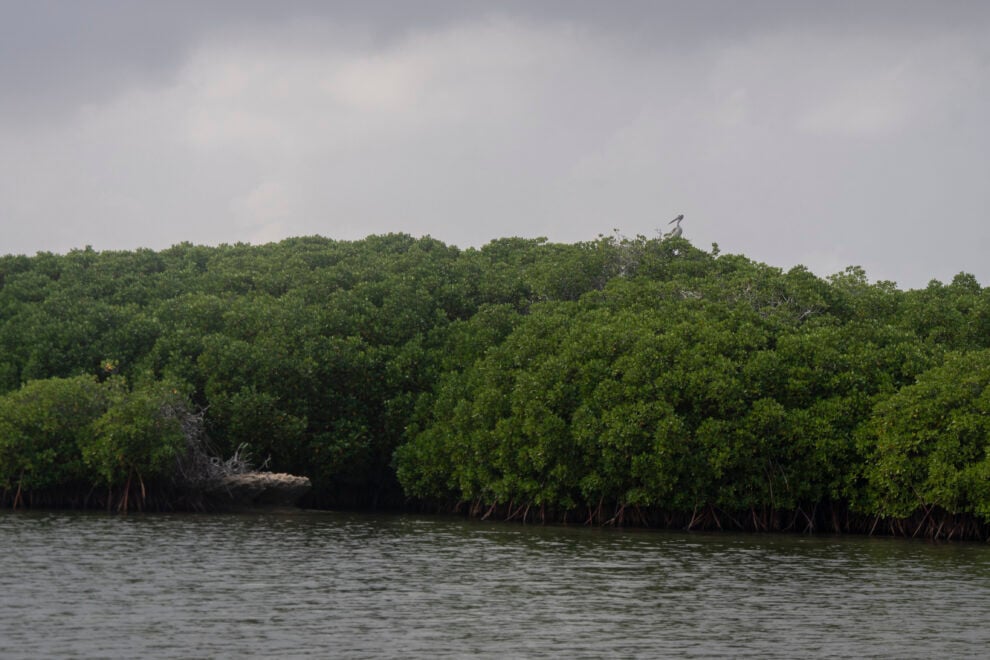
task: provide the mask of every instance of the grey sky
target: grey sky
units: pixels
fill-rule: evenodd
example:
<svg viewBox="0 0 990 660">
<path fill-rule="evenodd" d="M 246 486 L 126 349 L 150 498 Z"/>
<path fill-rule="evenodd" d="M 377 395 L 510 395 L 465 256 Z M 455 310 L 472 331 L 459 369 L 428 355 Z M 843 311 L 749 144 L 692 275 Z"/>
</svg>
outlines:
<svg viewBox="0 0 990 660">
<path fill-rule="evenodd" d="M 678 213 L 685 213 L 684 235 L 700 247 L 719 246 L 783 268 L 802 263 L 822 276 L 861 264 L 870 277 L 916 288 L 965 270 L 990 285 L 990 3 L 974 2 L 424 2 L 181 2 L 0 0 L 0 253 L 62 252 L 89 244 L 98 249 L 163 248 L 175 243 L 265 242 L 308 233 L 348 240 L 391 231 L 426 234 L 463 247 L 514 234 L 572 242 L 613 232 L 653 235 Z"/>
</svg>

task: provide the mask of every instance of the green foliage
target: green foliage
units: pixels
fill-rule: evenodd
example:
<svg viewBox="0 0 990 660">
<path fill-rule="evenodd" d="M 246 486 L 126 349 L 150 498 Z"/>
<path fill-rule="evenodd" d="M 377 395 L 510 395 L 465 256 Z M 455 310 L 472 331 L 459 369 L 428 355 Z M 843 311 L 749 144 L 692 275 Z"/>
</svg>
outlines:
<svg viewBox="0 0 990 660">
<path fill-rule="evenodd" d="M 94 421 L 103 413 L 107 404 L 107 393 L 93 376 L 80 376 L 73 378 L 54 378 L 31 382 L 18 390 L 0 397 L 0 483 L 4 488 L 45 489 L 67 483 L 79 482 L 87 477 L 80 446 L 90 438 Z"/>
<path fill-rule="evenodd" d="M 313 478 L 315 502 L 399 502 L 407 497 L 537 506 L 562 511 L 616 505 L 690 513 L 711 506 L 723 511 L 810 510 L 822 503 L 848 504 L 859 511 L 901 516 L 930 507 L 989 515 L 981 360 L 990 346 L 990 295 L 968 274 L 916 291 L 900 291 L 890 282 L 871 283 L 857 266 L 823 280 L 800 266 L 786 272 L 736 255 L 701 251 L 682 238 L 664 241 L 615 234 L 572 245 L 509 237 L 463 251 L 433 239 L 391 234 L 348 243 L 312 236 L 263 245 L 177 246 L 159 252 L 72 250 L 68 255 L 0 256 L 0 485 L 42 489 L 77 483 L 118 485 L 133 477 L 165 479 L 181 447 L 180 412 L 203 408 L 216 451 L 227 454 L 242 446 L 275 469 Z"/>
<path fill-rule="evenodd" d="M 188 409 L 185 394 L 179 390 L 181 385 L 165 382 L 153 382 L 140 385 L 129 391 L 123 379 L 111 379 L 103 385 L 107 398 L 106 411 L 93 421 L 89 433 L 79 444 L 84 461 L 89 469 L 98 476 L 98 481 L 110 485 L 121 485 L 133 474 L 143 479 L 171 477 L 176 461 L 186 448 L 186 439 L 181 426 L 181 417 Z"/>
<path fill-rule="evenodd" d="M 117 485 L 134 472 L 148 479 L 171 477 L 175 460 L 185 448 L 185 438 L 181 425 L 182 415 L 190 410 L 181 384 L 153 381 L 130 389 L 122 377 L 114 376 L 101 383 L 93 375 L 71 378 L 53 378 L 31 381 L 18 390 L 0 397 L 0 485 L 7 489 L 46 490 L 98 483 Z"/>
<path fill-rule="evenodd" d="M 950 354 L 944 364 L 923 373 L 914 384 L 903 388 L 890 398 L 877 404 L 870 422 L 864 426 L 859 438 L 866 461 L 864 468 L 869 498 L 860 505 L 865 509 L 900 517 L 910 515 L 915 509 L 936 506 L 953 513 L 973 513 L 990 522 L 990 370 L 990 349 Z"/>
</svg>

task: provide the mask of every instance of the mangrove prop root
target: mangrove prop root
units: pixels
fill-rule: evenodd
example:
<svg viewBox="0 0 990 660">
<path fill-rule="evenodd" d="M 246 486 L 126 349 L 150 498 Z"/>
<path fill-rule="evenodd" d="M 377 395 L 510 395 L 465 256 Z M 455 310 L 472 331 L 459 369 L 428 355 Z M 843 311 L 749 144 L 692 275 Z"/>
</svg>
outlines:
<svg viewBox="0 0 990 660">
<path fill-rule="evenodd" d="M 689 531 L 693 528 L 696 522 L 697 506 L 696 504 L 692 512 L 690 521 L 688 524 L 686 529 Z"/>
<path fill-rule="evenodd" d="M 722 526 L 714 506 L 710 506 L 709 509 L 710 514 L 714 522 L 719 530 L 722 530 Z"/>
<path fill-rule="evenodd" d="M 620 505 L 617 509 L 614 515 L 609 520 L 604 523 L 607 526 L 622 526 L 623 514 L 625 510 L 625 505 Z"/>
</svg>

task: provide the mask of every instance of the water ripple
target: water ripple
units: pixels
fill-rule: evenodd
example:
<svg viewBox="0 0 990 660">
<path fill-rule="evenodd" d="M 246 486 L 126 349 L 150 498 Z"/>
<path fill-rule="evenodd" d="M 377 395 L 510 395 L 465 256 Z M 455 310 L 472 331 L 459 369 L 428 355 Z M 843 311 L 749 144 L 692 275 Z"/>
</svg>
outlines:
<svg viewBox="0 0 990 660">
<path fill-rule="evenodd" d="M 3 612 L 0 651 L 2 658 L 265 657 L 643 657 L 877 657 L 984 656 L 990 634 L 990 547 L 977 544 L 934 544 L 885 539 L 627 532 L 463 521 L 459 519 L 307 513 L 232 515 L 103 516 L 90 513 L 0 513 L 0 606 Z"/>
</svg>

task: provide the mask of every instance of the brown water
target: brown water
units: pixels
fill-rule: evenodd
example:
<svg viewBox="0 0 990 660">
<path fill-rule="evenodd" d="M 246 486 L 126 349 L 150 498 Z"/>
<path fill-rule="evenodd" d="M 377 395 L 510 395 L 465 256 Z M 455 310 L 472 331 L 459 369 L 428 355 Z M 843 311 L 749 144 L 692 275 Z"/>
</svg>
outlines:
<svg viewBox="0 0 990 660">
<path fill-rule="evenodd" d="M 319 513 L 111 516 L 93 513 L 0 513 L 0 658 L 80 657 L 367 657 L 644 657 L 725 656 L 782 657 L 985 657 L 990 651 L 990 547 L 982 544 L 935 544 L 888 539 L 605 531 L 571 527 L 544 527 L 443 518 Z"/>
</svg>

